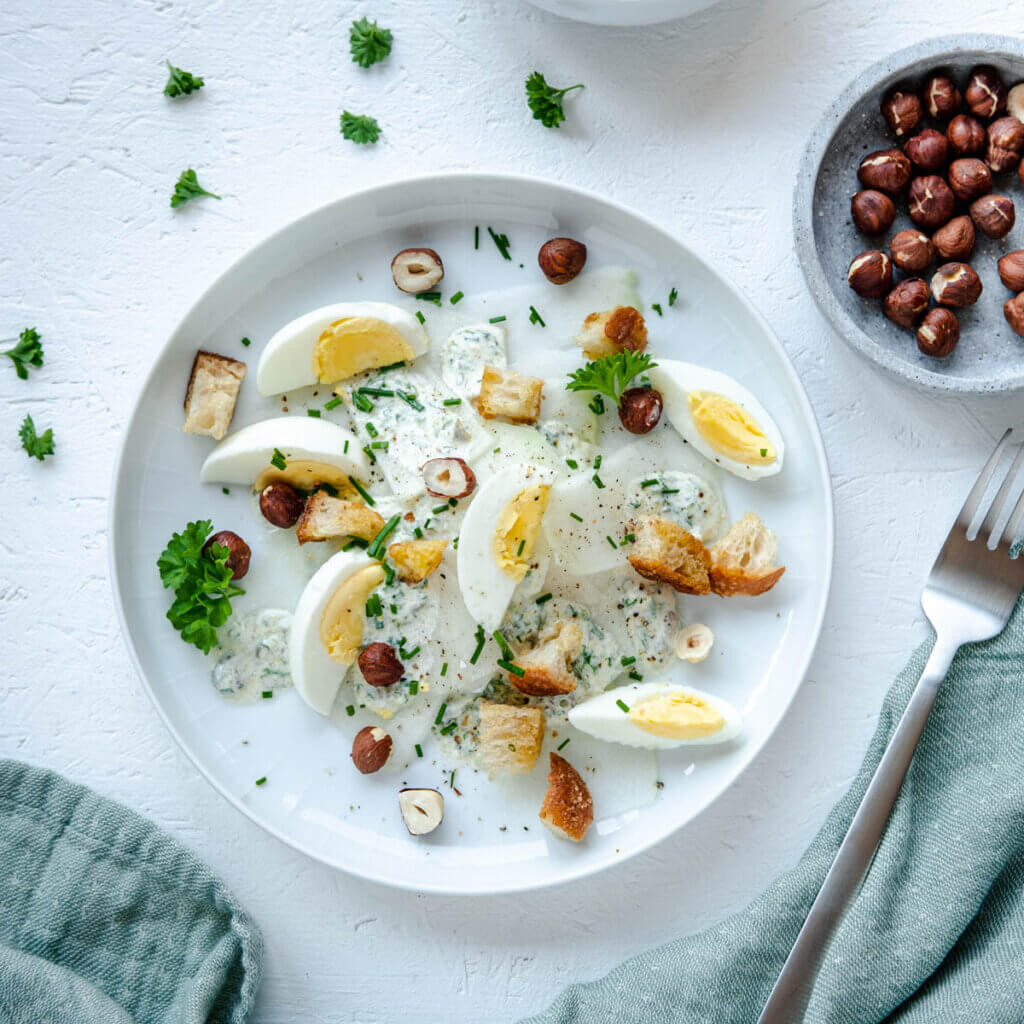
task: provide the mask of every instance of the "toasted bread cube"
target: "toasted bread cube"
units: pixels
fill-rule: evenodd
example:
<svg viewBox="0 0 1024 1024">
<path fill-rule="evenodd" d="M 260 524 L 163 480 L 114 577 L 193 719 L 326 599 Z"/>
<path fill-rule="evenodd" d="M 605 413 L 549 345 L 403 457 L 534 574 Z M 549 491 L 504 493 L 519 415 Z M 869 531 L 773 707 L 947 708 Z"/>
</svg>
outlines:
<svg viewBox="0 0 1024 1024">
<path fill-rule="evenodd" d="M 394 563 L 399 580 L 405 583 L 412 584 L 422 582 L 439 567 L 448 539 L 431 540 L 421 539 L 394 543 L 388 546 L 388 553 Z"/>
<path fill-rule="evenodd" d="M 713 592 L 722 596 L 746 595 L 755 596 L 770 590 L 784 574 L 785 566 L 776 567 L 777 537 L 756 514 L 749 512 L 732 526 L 727 532 L 711 549 L 710 587 Z"/>
<path fill-rule="evenodd" d="M 673 521 L 660 518 L 650 518 L 635 526 L 636 542 L 627 558 L 635 570 L 644 577 L 669 584 L 678 592 L 699 595 L 710 593 L 711 587 L 709 575 L 712 561 L 710 553 L 700 540 Z"/>
<path fill-rule="evenodd" d="M 585 319 L 580 333 L 574 340 L 591 360 L 624 351 L 642 352 L 646 348 L 648 335 L 644 319 L 638 310 L 629 306 L 619 306 L 612 310 L 590 314 Z"/>
<path fill-rule="evenodd" d="M 563 695 L 576 689 L 577 681 L 571 670 L 571 665 L 582 649 L 582 629 L 576 621 L 560 621 L 542 635 L 538 646 L 517 655 L 515 662 L 524 672 L 523 677 L 508 672 L 508 681 L 522 692 L 530 696 L 543 697 Z"/>
<path fill-rule="evenodd" d="M 343 537 L 355 537 L 371 542 L 385 525 L 385 521 L 381 515 L 363 503 L 346 500 L 331 496 L 323 491 L 317 491 L 309 497 L 297 525 L 296 534 L 299 544 Z"/>
<path fill-rule="evenodd" d="M 207 436 L 220 440 L 224 438 L 229 428 L 247 367 L 246 363 L 199 349 L 196 354 L 192 367 L 184 404 L 186 419 L 183 429 L 188 433 Z"/>
<path fill-rule="evenodd" d="M 517 774 L 529 772 L 533 768 L 541 749 L 545 727 L 545 714 L 541 708 L 498 704 L 483 700 L 479 704 L 480 723 L 479 732 L 479 759 L 490 774 Z"/>
<path fill-rule="evenodd" d="M 486 419 L 502 418 L 514 423 L 535 423 L 540 414 L 543 380 L 490 366 L 485 366 L 477 403 L 478 412 Z"/>
<path fill-rule="evenodd" d="M 592 797 L 582 778 L 570 764 L 556 753 L 550 752 L 549 784 L 539 816 L 542 822 L 557 836 L 577 842 L 582 840 L 593 821 L 594 814 Z"/>
</svg>

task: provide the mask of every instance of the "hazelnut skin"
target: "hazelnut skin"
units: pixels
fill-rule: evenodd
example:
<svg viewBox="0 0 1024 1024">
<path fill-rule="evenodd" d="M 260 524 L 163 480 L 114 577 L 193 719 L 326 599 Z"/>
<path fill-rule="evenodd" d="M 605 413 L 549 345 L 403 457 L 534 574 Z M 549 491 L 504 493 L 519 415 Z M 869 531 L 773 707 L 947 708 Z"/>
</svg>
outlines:
<svg viewBox="0 0 1024 1024">
<path fill-rule="evenodd" d="M 261 491 L 259 502 L 261 512 L 266 520 L 276 527 L 286 529 L 293 527 L 302 514 L 306 502 L 296 489 L 284 482 L 271 483 Z"/>
<path fill-rule="evenodd" d="M 997 70 L 987 64 L 974 68 L 964 94 L 964 98 L 971 113 L 978 117 L 988 119 L 1006 110 L 1007 98 L 1007 89 Z"/>
<path fill-rule="evenodd" d="M 948 153 L 948 140 L 944 134 L 934 129 L 926 129 L 908 140 L 904 147 L 904 152 L 908 157 L 919 169 L 929 172 L 937 171 L 945 164 Z"/>
<path fill-rule="evenodd" d="M 889 197 L 880 191 L 869 189 L 857 192 L 851 199 L 851 213 L 855 224 L 862 233 L 869 235 L 876 235 L 887 231 L 894 221 L 896 213 L 895 205 Z"/>
<path fill-rule="evenodd" d="M 959 341 L 960 331 L 958 318 L 950 309 L 933 308 L 925 316 L 916 333 L 918 348 L 923 354 L 937 358 L 948 356 L 954 349 Z"/>
<path fill-rule="evenodd" d="M 897 233 L 889 244 L 893 263 L 902 270 L 910 272 L 920 272 L 931 264 L 933 257 L 933 244 L 926 235 L 915 229 L 906 229 Z"/>
<path fill-rule="evenodd" d="M 935 74 L 928 78 L 922 91 L 923 104 L 930 116 L 936 119 L 945 119 L 953 116 L 960 108 L 963 97 L 953 81 L 947 75 Z"/>
<path fill-rule="evenodd" d="M 988 129 L 988 143 L 985 159 L 992 171 L 998 173 L 1012 169 L 1018 166 L 1024 146 L 1024 124 L 1015 117 L 1002 117 L 993 122 Z"/>
<path fill-rule="evenodd" d="M 353 740 L 351 757 L 356 768 L 361 774 L 372 774 L 382 769 L 390 757 L 393 747 L 393 740 L 387 732 L 378 726 L 366 726 L 357 733 Z"/>
<path fill-rule="evenodd" d="M 880 298 L 887 294 L 892 284 L 892 264 L 888 254 L 875 250 L 870 250 L 857 255 L 851 263 L 848 272 L 848 283 L 857 294 L 865 298 Z"/>
<path fill-rule="evenodd" d="M 1024 291 L 1024 250 L 1017 250 L 1004 255 L 998 262 L 998 272 L 1001 280 L 1005 287 L 1015 292 Z"/>
<path fill-rule="evenodd" d="M 241 579 L 248 573 L 251 556 L 251 550 L 245 541 L 238 535 L 231 531 L 220 531 L 209 538 L 204 545 L 203 550 L 204 555 L 208 553 L 214 544 L 226 547 L 229 552 L 226 564 L 231 571 L 233 579 Z"/>
<path fill-rule="evenodd" d="M 399 681 L 404 675 L 404 667 L 391 645 L 375 641 L 364 648 L 358 657 L 358 666 L 366 682 L 373 687 L 384 687 Z"/>
<path fill-rule="evenodd" d="M 568 283 L 576 277 L 583 268 L 587 257 L 587 250 L 584 244 L 570 238 L 558 237 L 545 242 L 538 254 L 538 264 L 548 280 L 557 285 Z"/>
<path fill-rule="evenodd" d="M 965 202 L 970 202 L 989 192 L 992 186 L 992 176 L 989 167 L 981 160 L 974 158 L 963 158 L 952 161 L 948 171 L 949 186 L 957 198 Z"/>
<path fill-rule="evenodd" d="M 927 311 L 930 299 L 928 286 L 922 278 L 908 278 L 895 286 L 886 297 L 883 304 L 883 312 L 886 317 L 901 327 L 913 327 Z"/>
<path fill-rule="evenodd" d="M 1019 336 L 1024 337 L 1024 292 L 1004 302 L 1004 316 L 1013 331 Z"/>
<path fill-rule="evenodd" d="M 618 410 L 619 419 L 625 429 L 633 434 L 641 435 L 649 433 L 658 423 L 662 414 L 663 400 L 660 392 L 650 387 L 634 387 L 622 392 L 621 403 Z"/>
<path fill-rule="evenodd" d="M 951 220 L 933 235 L 932 242 L 935 252 L 940 259 L 951 261 L 966 261 L 972 254 L 976 239 L 974 224 L 969 216 L 959 216 Z"/>
<path fill-rule="evenodd" d="M 888 149 L 871 152 L 862 160 L 857 172 L 858 178 L 865 188 L 876 189 L 891 195 L 900 193 L 905 187 L 911 176 L 912 167 L 909 159 L 900 149 Z"/>
<path fill-rule="evenodd" d="M 988 237 L 996 239 L 1003 238 L 1013 227 L 1015 220 L 1015 209 L 1013 201 L 1007 197 L 992 194 L 988 194 L 974 201 L 970 207 L 970 216 L 977 228 Z"/>
<path fill-rule="evenodd" d="M 936 302 L 940 305 L 955 308 L 962 308 L 975 304 L 982 291 L 982 282 L 974 270 L 967 263 L 957 262 L 950 262 L 938 268 L 931 280 L 931 292 Z"/>
<path fill-rule="evenodd" d="M 921 120 L 923 112 L 921 101 L 916 95 L 908 91 L 896 90 L 884 98 L 881 104 L 881 111 L 893 132 L 899 137 L 909 134 Z"/>
<path fill-rule="evenodd" d="M 960 114 L 953 118 L 947 128 L 946 134 L 950 149 L 955 156 L 968 156 L 982 153 L 986 143 L 986 133 L 982 124 L 974 118 L 967 115 Z"/>
<path fill-rule="evenodd" d="M 942 226 L 952 217 L 955 206 L 955 198 L 953 192 L 944 179 L 936 175 L 926 175 L 915 179 L 911 182 L 908 197 L 908 213 L 912 221 L 923 230 L 934 230 Z"/>
</svg>

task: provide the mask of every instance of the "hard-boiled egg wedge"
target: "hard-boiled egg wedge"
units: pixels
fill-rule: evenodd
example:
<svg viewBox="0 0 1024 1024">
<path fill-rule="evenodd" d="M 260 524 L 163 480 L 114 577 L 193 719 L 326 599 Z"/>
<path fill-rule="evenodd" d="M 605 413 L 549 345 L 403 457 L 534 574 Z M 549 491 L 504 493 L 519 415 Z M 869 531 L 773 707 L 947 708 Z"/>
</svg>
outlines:
<svg viewBox="0 0 1024 1024">
<path fill-rule="evenodd" d="M 460 531 L 457 564 L 458 578 L 466 607 L 476 622 L 491 632 L 499 627 L 515 590 L 528 571 L 555 475 L 552 470 L 528 463 L 509 466 L 494 475 L 479 487 L 467 512 Z"/>
<path fill-rule="evenodd" d="M 573 726 L 601 740 L 642 748 L 663 749 L 686 745 L 705 745 L 723 742 L 736 737 L 742 726 L 739 712 L 727 702 L 710 694 L 684 686 L 665 682 L 632 684 L 611 690 L 582 702 L 570 710 L 567 718 Z"/>
<path fill-rule="evenodd" d="M 354 551 L 335 554 L 313 575 L 301 595 L 293 616 L 289 650 L 290 673 L 295 686 L 302 699 L 320 714 L 328 715 L 347 671 L 358 656 L 363 639 L 366 600 L 385 578 L 385 573 L 380 563 L 361 552 Z"/>
<path fill-rule="evenodd" d="M 648 374 L 653 386 L 662 394 L 665 412 L 672 426 L 701 454 L 734 475 L 752 480 L 778 473 L 783 465 L 784 445 L 781 432 L 763 406 L 743 385 L 723 373 L 693 364 L 659 358 Z"/>
<path fill-rule="evenodd" d="M 268 483 L 282 481 L 302 490 L 311 490 L 321 483 L 326 483 L 342 491 L 352 491 L 351 478 L 366 480 L 369 474 L 369 466 L 359 443 L 351 432 L 327 420 L 296 416 L 266 420 L 244 428 L 224 439 L 207 458 L 201 470 L 200 482 L 248 484 L 261 491 Z"/>
<path fill-rule="evenodd" d="M 375 302 L 349 302 L 323 307 L 285 324 L 270 340 L 261 355 L 257 369 L 257 388 L 262 395 L 271 395 L 318 383 L 332 384 L 366 370 L 414 359 L 427 351 L 428 340 L 425 330 L 413 314 L 391 304 Z"/>
</svg>

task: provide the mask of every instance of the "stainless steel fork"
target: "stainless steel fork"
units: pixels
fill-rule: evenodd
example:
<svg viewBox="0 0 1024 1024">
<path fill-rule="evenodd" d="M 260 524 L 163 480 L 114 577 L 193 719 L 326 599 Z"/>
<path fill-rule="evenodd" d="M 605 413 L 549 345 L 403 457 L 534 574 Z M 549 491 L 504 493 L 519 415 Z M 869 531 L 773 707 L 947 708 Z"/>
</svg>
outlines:
<svg viewBox="0 0 1024 1024">
<path fill-rule="evenodd" d="M 988 639 L 1003 631 L 1024 584 L 1024 553 L 1011 558 L 1011 550 L 1024 522 L 1024 493 L 1019 498 L 1002 526 L 1024 458 L 1024 444 L 1019 449 L 978 530 L 971 530 L 1012 433 L 1007 429 L 975 483 L 934 564 L 922 594 L 922 609 L 936 631 L 936 642 L 906 708 L 883 755 L 829 871 L 758 1020 L 758 1024 L 798 1024 L 802 1021 L 824 951 L 842 916 L 856 894 L 877 848 L 942 682 L 957 650 L 964 644 Z"/>
</svg>

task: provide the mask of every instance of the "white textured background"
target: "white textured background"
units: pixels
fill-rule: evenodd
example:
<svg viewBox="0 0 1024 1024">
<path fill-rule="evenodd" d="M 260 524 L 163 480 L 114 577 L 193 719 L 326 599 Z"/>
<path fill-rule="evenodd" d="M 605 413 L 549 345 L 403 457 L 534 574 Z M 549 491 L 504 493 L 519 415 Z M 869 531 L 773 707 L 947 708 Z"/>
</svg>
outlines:
<svg viewBox="0 0 1024 1024">
<path fill-rule="evenodd" d="M 0 25 L 0 339 L 34 324 L 44 337 L 47 365 L 25 384 L 0 365 L 0 460 L 5 496 L 0 546 L 0 753 L 54 768 L 152 817 L 208 860 L 260 921 L 269 946 L 259 1022 L 510 1021 L 543 1007 L 566 982 L 600 975 L 627 955 L 704 926 L 739 908 L 796 859 L 860 762 L 884 689 L 925 630 L 917 599 L 920 583 L 954 509 L 1004 424 L 1024 425 L 1024 400 L 942 401 L 906 392 L 865 367 L 836 340 L 808 298 L 791 247 L 790 194 L 801 147 L 817 116 L 847 81 L 889 49 L 959 29 L 1013 33 L 1020 21 L 1006 2 L 969 0 L 955 7 L 928 0 L 729 0 L 684 22 L 646 29 L 602 29 L 561 22 L 513 0 L 423 0 L 418 4 L 218 0 L 4 0 Z M 575 885 L 512 899 L 420 897 L 355 881 L 292 853 L 227 806 L 174 745 L 135 678 L 118 632 L 107 581 L 106 504 L 115 444 L 143 375 L 171 328 L 215 275 L 269 231 L 326 200 L 384 179 L 447 168 L 516 169 L 604 191 L 667 224 L 744 287 L 782 337 L 818 412 L 834 477 L 837 519 L 836 581 L 822 640 L 806 684 L 776 735 L 740 782 L 691 827 L 626 865 Z M 521 81 L 536 67 L 557 84 L 587 83 L 570 101 L 568 125 L 551 132 L 528 118 Z M 363 72 L 348 59 L 347 25 L 363 13 L 393 28 L 396 45 L 387 63 Z M 41 466 L 21 453 L 15 431 L 26 411 L 56 432 L 58 455 Z M 377 147 L 358 148 L 340 139 L 336 121 L 343 106 L 378 116 L 386 135 Z M 174 103 L 162 97 L 165 57 L 207 78 L 202 93 Z M 223 198 L 172 211 L 167 198 L 186 165 Z"/>
</svg>

